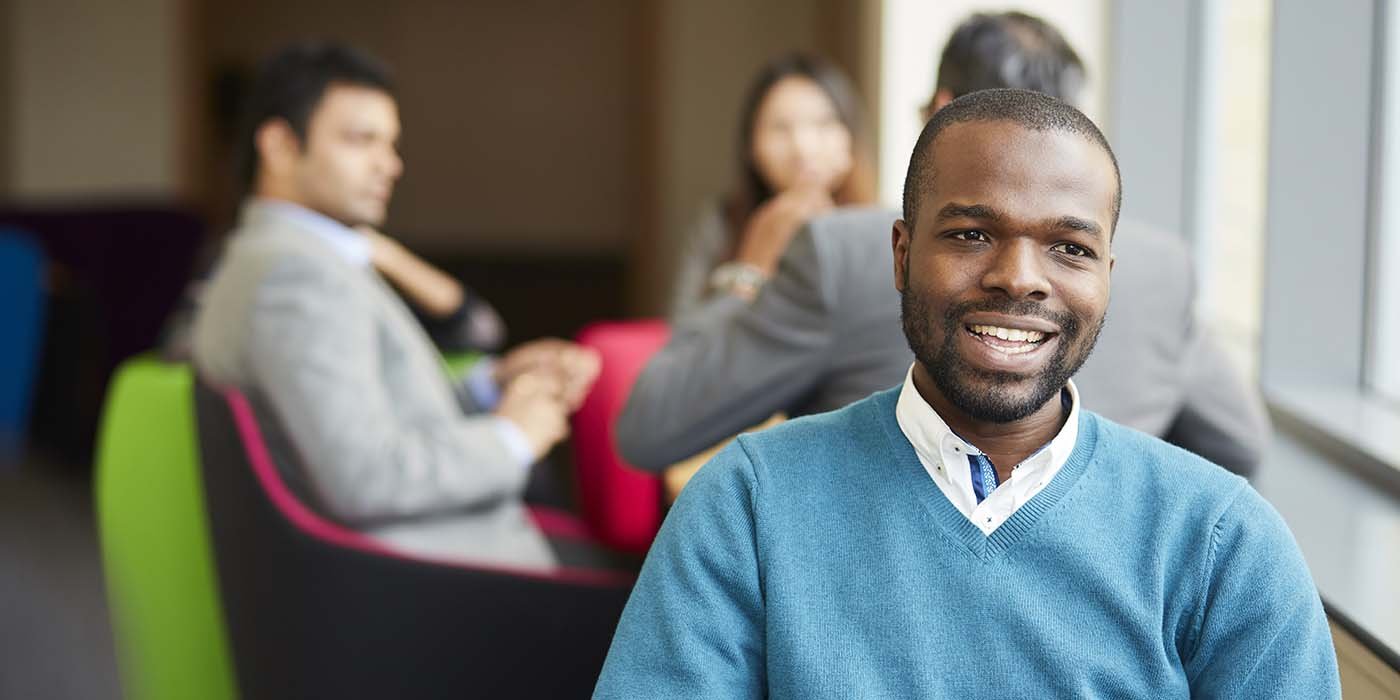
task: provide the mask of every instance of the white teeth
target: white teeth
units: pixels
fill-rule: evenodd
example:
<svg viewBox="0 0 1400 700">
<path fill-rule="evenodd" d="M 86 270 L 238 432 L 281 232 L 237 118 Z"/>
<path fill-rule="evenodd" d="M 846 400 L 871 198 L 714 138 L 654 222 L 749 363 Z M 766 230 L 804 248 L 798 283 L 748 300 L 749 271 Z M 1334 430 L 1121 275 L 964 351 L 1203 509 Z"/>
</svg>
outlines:
<svg viewBox="0 0 1400 700">
<path fill-rule="evenodd" d="M 997 348 L 998 351 L 1008 355 L 1023 354 L 1032 350 L 1036 347 L 1028 344 L 1020 347 L 1004 348 Z"/>
<path fill-rule="evenodd" d="M 1005 340 L 1017 342 L 1037 343 L 1043 340 L 1046 335 L 1042 332 L 1032 330 L 1012 329 L 987 325 L 974 325 L 970 327 L 973 332 L 978 334 L 992 336 Z"/>
</svg>

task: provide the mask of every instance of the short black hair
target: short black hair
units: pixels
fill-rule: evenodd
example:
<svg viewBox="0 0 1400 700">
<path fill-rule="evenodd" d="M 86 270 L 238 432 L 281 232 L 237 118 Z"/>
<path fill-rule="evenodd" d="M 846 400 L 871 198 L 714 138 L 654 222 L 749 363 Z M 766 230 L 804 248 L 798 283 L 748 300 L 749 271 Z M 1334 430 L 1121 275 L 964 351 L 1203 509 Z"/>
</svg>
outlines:
<svg viewBox="0 0 1400 700">
<path fill-rule="evenodd" d="M 1012 11 L 1000 13 L 976 13 L 956 27 L 944 48 L 939 64 L 937 89 L 945 89 L 955 98 L 980 90 L 1002 88 L 1016 88 L 1044 93 L 1067 102 L 1074 102 L 1086 79 L 1084 64 L 1072 47 L 1054 27 L 1040 18 L 1025 13 Z"/>
<path fill-rule="evenodd" d="M 1034 91 L 1015 89 L 996 89 L 973 92 L 958 98 L 941 109 L 926 124 L 917 141 L 910 159 L 903 192 L 903 219 L 912 226 L 915 220 L 919 195 L 930 187 L 935 176 L 932 159 L 933 147 L 939 135 L 953 124 L 977 122 L 1009 122 L 1033 131 L 1059 131 L 1080 135 L 1101 147 L 1112 161 L 1117 188 L 1113 205 L 1113 225 L 1115 229 L 1121 204 L 1122 186 L 1118 163 L 1111 147 L 1099 128 L 1078 109 L 1056 98 Z"/>
<path fill-rule="evenodd" d="M 243 105 L 235 160 L 236 180 L 244 195 L 251 190 L 260 165 L 254 137 L 257 129 L 270 119 L 283 118 L 304 144 L 310 118 L 331 84 L 341 84 L 378 89 L 392 96 L 394 92 L 392 77 L 386 66 L 370 55 L 353 47 L 335 42 L 308 40 L 289 45 L 268 57 L 261 65 Z"/>
</svg>

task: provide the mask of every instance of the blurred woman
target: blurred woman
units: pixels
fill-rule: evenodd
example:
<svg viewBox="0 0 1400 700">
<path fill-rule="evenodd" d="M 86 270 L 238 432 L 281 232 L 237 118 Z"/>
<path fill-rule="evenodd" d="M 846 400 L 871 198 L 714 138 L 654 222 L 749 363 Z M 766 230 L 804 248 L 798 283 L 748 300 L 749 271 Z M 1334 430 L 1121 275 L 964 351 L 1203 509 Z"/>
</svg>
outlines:
<svg viewBox="0 0 1400 700">
<path fill-rule="evenodd" d="M 679 316 L 714 294 L 732 294 L 751 300 L 771 275 L 794 234 L 808 220 L 836 206 L 867 204 L 874 199 L 873 169 L 863 131 L 858 98 L 845 76 L 833 64 L 813 56 L 795 54 L 779 57 L 763 67 L 751 85 L 741 113 L 738 181 L 728 196 L 707 204 L 687 231 L 679 249 L 669 307 L 671 317 Z"/>
</svg>

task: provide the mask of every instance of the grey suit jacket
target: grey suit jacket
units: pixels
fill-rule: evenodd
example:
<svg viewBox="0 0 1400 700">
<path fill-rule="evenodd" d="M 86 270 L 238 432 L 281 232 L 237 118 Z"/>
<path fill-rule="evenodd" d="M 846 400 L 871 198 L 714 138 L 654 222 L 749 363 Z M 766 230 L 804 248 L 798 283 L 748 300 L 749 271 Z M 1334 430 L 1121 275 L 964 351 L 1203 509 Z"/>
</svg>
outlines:
<svg viewBox="0 0 1400 700">
<path fill-rule="evenodd" d="M 529 472 L 514 459 L 492 424 L 449 379 L 439 354 L 404 304 L 372 269 L 354 266 L 324 242 L 268 208 L 250 202 L 205 293 L 193 334 L 193 362 L 203 378 L 215 384 L 239 386 L 258 412 L 288 483 L 321 512 L 412 553 L 528 566 L 551 567 L 554 557 L 520 501 Z"/>
<path fill-rule="evenodd" d="M 782 410 L 794 416 L 834 409 L 901 382 L 913 360 L 899 320 L 899 296 L 893 285 L 892 226 L 899 213 L 880 209 L 845 209 L 813 221 L 794 239 L 775 276 L 751 305 L 731 296 L 714 299 L 674 321 L 671 340 L 644 368 L 615 427 L 617 444 L 626 459 L 641 468 L 658 469 L 688 457 Z M 1112 244 L 1116 258 L 1107 323 L 1094 353 L 1075 379 L 1085 406 L 1116 421 L 1165 438 L 1241 474 L 1251 474 L 1260 459 L 1268 427 L 1259 395 L 1245 387 L 1216 343 L 1193 322 L 1194 283 L 1190 258 L 1179 238 L 1123 220 Z"/>
</svg>

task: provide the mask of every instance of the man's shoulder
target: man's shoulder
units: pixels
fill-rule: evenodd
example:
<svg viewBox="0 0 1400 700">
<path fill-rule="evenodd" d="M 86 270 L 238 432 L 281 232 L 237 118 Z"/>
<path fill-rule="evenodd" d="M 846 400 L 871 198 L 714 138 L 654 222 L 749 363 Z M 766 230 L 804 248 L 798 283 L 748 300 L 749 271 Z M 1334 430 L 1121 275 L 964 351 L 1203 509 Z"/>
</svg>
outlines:
<svg viewBox="0 0 1400 700">
<path fill-rule="evenodd" d="M 1156 507 L 1184 506 L 1190 502 L 1217 515 L 1229 506 L 1242 490 L 1251 490 L 1243 478 L 1195 454 L 1142 431 L 1122 425 L 1095 413 L 1086 411 L 1096 426 L 1097 458 L 1110 473 L 1110 481 L 1118 486 L 1124 495 L 1151 503 Z"/>
<path fill-rule="evenodd" d="M 841 299 L 865 309 L 893 299 L 891 230 L 899 213 L 885 208 L 841 208 L 810 221 L 794 242 L 785 261 L 800 275 L 810 275 L 821 288 L 824 297 L 835 304 Z M 897 309 L 897 304 L 891 302 L 887 309 Z"/>
<path fill-rule="evenodd" d="M 274 226 L 243 227 L 233 230 L 228 245 L 210 282 L 214 284 L 220 283 L 259 286 L 323 286 L 329 282 L 347 277 L 347 265 L 337 259 L 335 252 L 317 241 L 296 231 L 287 231 Z"/>
<path fill-rule="evenodd" d="M 1126 218 L 1120 221 L 1114 236 L 1112 249 L 1116 260 L 1115 273 L 1129 272 L 1134 275 L 1150 275 L 1154 274 L 1169 275 L 1180 275 L 1190 270 L 1193 264 L 1192 257 L 1187 242 L 1181 235 L 1139 220 Z M 1123 275 L 1119 274 L 1115 276 L 1115 283 Z"/>
<path fill-rule="evenodd" d="M 826 469 L 836 462 L 847 462 L 860 456 L 889 451 L 888 423 L 893 422 L 893 412 L 899 389 L 895 387 L 872 394 L 865 398 L 835 410 L 803 416 L 755 433 L 741 435 L 736 441 L 756 471 L 781 476 L 804 472 L 811 469 Z"/>
<path fill-rule="evenodd" d="M 835 235 L 876 235 L 888 237 L 896 220 L 900 218 L 900 212 L 889 208 L 877 206 L 864 206 L 860 207 L 842 207 L 815 218 L 809 223 L 814 235 L 822 236 Z"/>
<path fill-rule="evenodd" d="M 849 207 L 838 209 L 810 221 L 806 228 L 819 254 L 848 256 L 854 254 L 865 256 L 890 255 L 890 238 L 894 222 L 899 218 L 899 212 L 881 207 Z"/>
</svg>

